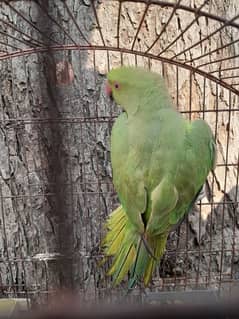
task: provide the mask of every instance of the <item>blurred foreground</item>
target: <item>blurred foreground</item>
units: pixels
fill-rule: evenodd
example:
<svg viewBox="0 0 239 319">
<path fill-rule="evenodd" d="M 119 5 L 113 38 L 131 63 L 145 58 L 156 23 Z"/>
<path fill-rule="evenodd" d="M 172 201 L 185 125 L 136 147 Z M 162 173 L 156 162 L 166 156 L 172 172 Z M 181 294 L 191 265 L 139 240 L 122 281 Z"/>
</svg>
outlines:
<svg viewBox="0 0 239 319">
<path fill-rule="evenodd" d="M 143 319 L 158 318 L 197 319 L 208 318 L 213 319 L 230 318 L 239 318 L 239 310 L 238 293 L 225 297 L 219 297 L 215 291 L 202 290 L 200 291 L 158 293 L 156 296 L 148 296 L 147 304 L 127 304 L 124 299 L 119 300 L 117 304 L 112 305 L 100 304 L 94 304 L 88 305 L 82 304 L 80 300 L 76 295 L 70 294 L 60 294 L 50 301 L 48 306 L 43 307 L 40 309 L 34 309 L 23 299 L 0 299 L 0 318 L 38 319 L 69 319 L 84 318 L 91 319 L 95 318 L 99 319 L 103 318 L 110 319 L 121 319 L 136 318 Z"/>
</svg>

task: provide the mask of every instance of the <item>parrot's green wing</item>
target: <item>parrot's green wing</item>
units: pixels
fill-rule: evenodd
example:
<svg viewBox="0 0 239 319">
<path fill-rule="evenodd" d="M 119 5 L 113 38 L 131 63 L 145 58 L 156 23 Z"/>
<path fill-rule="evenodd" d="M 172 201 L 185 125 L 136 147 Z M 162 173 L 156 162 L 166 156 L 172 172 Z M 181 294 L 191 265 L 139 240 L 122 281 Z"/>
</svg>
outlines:
<svg viewBox="0 0 239 319">
<path fill-rule="evenodd" d="M 207 123 L 203 120 L 196 120 L 188 124 L 188 128 L 185 141 L 186 150 L 185 154 L 186 154 L 185 162 L 187 163 L 187 169 L 188 173 L 187 174 L 184 167 L 181 172 L 182 175 L 188 175 L 188 179 L 192 176 L 193 178 L 189 179 L 188 187 L 194 188 L 196 192 L 193 198 L 190 202 L 185 211 L 179 207 L 171 214 L 170 219 L 170 224 L 178 223 L 183 216 L 188 213 L 197 199 L 200 192 L 206 180 L 208 173 L 214 169 L 216 161 L 216 143 L 214 137 L 210 128 Z M 185 194 L 190 193 L 187 189 L 187 185 L 184 190 L 180 186 L 179 190 L 184 198 L 181 200 L 186 202 L 187 195 L 186 197 Z M 181 185 L 179 175 L 178 180 L 178 185 Z"/>
<path fill-rule="evenodd" d="M 175 175 L 174 179 L 164 179 L 153 191 L 151 195 L 152 201 L 152 207 L 150 217 L 147 226 L 148 232 L 155 235 L 158 235 L 169 231 L 172 226 L 178 224 L 191 209 L 201 190 L 208 174 L 214 168 L 216 159 L 216 143 L 210 128 L 204 120 L 196 120 L 191 123 L 187 122 L 187 128 L 185 132 L 184 147 L 184 157 L 179 162 L 175 171 Z"/>
</svg>

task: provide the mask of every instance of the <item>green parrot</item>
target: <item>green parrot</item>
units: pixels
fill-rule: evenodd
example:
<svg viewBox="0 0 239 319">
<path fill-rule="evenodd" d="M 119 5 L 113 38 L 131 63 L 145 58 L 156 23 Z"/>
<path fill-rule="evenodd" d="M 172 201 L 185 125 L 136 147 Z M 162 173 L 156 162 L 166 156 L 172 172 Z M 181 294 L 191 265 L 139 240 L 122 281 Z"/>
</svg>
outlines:
<svg viewBox="0 0 239 319">
<path fill-rule="evenodd" d="M 111 213 L 106 223 L 107 232 L 102 244 L 106 258 L 113 255 L 113 262 L 108 274 L 113 276 L 113 281 L 116 286 L 129 274 L 128 288 L 133 288 L 137 282 L 144 282 L 145 287 L 149 284 L 155 267 L 164 252 L 169 233 L 185 216 L 189 212 L 202 188 L 210 170 L 214 169 L 216 154 L 216 145 L 211 129 L 204 120 L 189 121 L 183 118 L 181 114 L 175 110 L 167 88 L 162 77 L 158 74 L 140 68 L 130 67 L 121 67 L 108 72 L 106 91 L 124 109 L 113 125 L 111 137 L 111 158 L 113 174 L 113 183 L 118 195 L 121 205 Z"/>
</svg>

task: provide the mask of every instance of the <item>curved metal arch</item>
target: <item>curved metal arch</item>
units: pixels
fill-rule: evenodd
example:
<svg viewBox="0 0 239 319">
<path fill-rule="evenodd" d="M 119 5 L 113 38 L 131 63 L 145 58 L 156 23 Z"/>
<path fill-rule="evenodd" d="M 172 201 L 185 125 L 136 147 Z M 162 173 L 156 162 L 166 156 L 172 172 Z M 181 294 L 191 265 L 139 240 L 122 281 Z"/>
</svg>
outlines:
<svg viewBox="0 0 239 319">
<path fill-rule="evenodd" d="M 79 33 L 80 38 L 75 41 L 69 32 L 64 29 L 46 10 L 45 6 L 41 4 L 38 0 L 32 0 L 46 13 L 48 18 L 62 30 L 70 40 L 71 44 L 67 44 L 56 42 L 53 38 L 50 46 L 40 42 L 36 43 L 34 38 L 27 34 L 29 40 L 28 47 L 22 48 L 14 47 L 6 42 L 7 47 L 14 49 L 15 51 L 1 50 L 0 56 L 0 60 L 4 60 L 29 54 L 44 52 L 48 50 L 58 51 L 63 50 L 106 50 L 117 51 L 137 55 L 175 65 L 201 75 L 239 95 L 239 88 L 238 84 L 226 83 L 231 79 L 239 78 L 239 76 L 224 74 L 221 78 L 221 70 L 230 71 L 238 69 L 238 67 L 229 68 L 220 70 L 219 68 L 210 72 L 201 69 L 202 67 L 207 66 L 212 63 L 221 62 L 226 60 L 238 58 L 238 55 L 233 56 L 231 55 L 211 61 L 211 55 L 232 45 L 239 42 L 239 38 L 231 42 L 224 44 L 217 48 L 195 57 L 190 60 L 180 60 L 176 58 L 182 54 L 199 45 L 200 41 L 195 42 L 190 46 L 179 52 L 169 59 L 162 54 L 177 41 L 182 38 L 184 33 L 188 31 L 191 26 L 196 23 L 199 18 L 204 17 L 222 23 L 220 27 L 207 36 L 200 40 L 203 42 L 213 38 L 214 34 L 219 34 L 223 28 L 230 27 L 239 29 L 239 23 L 235 23 L 239 15 L 233 17 L 229 20 L 203 10 L 208 1 L 206 0 L 198 7 L 195 8 L 181 4 L 181 0 L 176 0 L 172 2 L 161 0 L 111 0 L 119 5 L 117 27 L 117 47 L 108 45 L 104 42 L 104 33 L 97 15 L 96 6 L 94 0 L 91 0 L 91 5 L 96 22 L 99 31 L 102 44 L 92 45 L 80 27 L 67 4 L 67 0 L 61 0 L 65 7 L 70 17 L 73 21 Z M 173 8 L 170 17 L 162 29 L 160 35 L 153 39 L 152 45 L 148 49 L 140 51 L 134 48 L 135 41 L 140 31 L 148 9 L 153 5 L 161 7 Z M 119 32 L 121 19 L 121 8 L 123 3 L 140 3 L 145 4 L 134 38 L 133 45 L 129 45 L 129 48 L 124 48 L 120 46 Z M 191 21 L 181 33 L 163 48 L 161 52 L 157 54 L 150 53 L 153 46 L 159 39 L 161 35 L 166 29 L 176 11 L 179 10 L 195 14 L 195 18 Z M 4 3 L 24 20 L 28 23 L 49 40 L 49 36 L 42 32 L 25 17 L 23 13 L 18 11 L 12 4 L 23 0 L 7 1 L 5 0 Z M 8 23 L 8 27 L 13 29 L 26 36 L 26 33 L 15 26 L 11 23 Z M 22 42 L 20 38 L 9 35 L 13 40 Z M 199 64 L 201 57 L 209 59 L 204 63 Z M 199 60 L 198 64 L 193 66 L 192 63 Z M 80 43 L 83 38 L 84 44 Z"/>
<path fill-rule="evenodd" d="M 229 84 L 213 75 L 204 71 L 187 64 L 174 60 L 160 56 L 158 56 L 148 53 L 146 54 L 140 51 L 133 50 L 122 48 L 106 46 L 87 46 L 65 45 L 60 46 L 44 47 L 36 48 L 32 48 L 7 54 L 7 56 L 0 56 L 0 61 L 9 58 L 13 58 L 21 56 L 46 52 L 50 50 L 55 51 L 67 50 L 68 51 L 75 50 L 84 51 L 88 50 L 97 51 L 111 51 L 135 55 L 140 56 L 170 64 L 172 64 L 185 69 L 192 72 L 192 73 L 196 73 L 216 83 L 217 84 L 222 86 L 234 93 L 239 95 L 239 90 L 233 87 Z"/>
</svg>

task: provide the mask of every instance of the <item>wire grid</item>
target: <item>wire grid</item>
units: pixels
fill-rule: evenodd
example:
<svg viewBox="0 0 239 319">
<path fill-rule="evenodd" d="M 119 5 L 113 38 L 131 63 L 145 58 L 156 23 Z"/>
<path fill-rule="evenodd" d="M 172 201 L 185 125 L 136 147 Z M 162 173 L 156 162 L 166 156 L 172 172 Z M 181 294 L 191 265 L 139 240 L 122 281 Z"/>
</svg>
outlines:
<svg viewBox="0 0 239 319">
<path fill-rule="evenodd" d="M 67 291 L 74 289 L 84 301 L 113 300 L 124 294 L 124 285 L 112 290 L 110 278 L 105 278 L 105 268 L 99 268 L 98 261 L 102 258 L 99 246 L 102 234 L 103 222 L 108 214 L 117 206 L 117 197 L 112 187 L 109 154 L 109 138 L 112 124 L 120 111 L 105 98 L 103 74 L 116 65 L 132 64 L 147 67 L 166 76 L 175 105 L 188 119 L 203 118 L 210 124 L 221 147 L 215 175 L 209 177 L 210 200 L 201 202 L 179 229 L 170 235 L 167 251 L 149 289 L 143 293 L 136 289 L 136 299 L 152 291 L 177 290 L 199 288 L 220 288 L 226 283 L 235 283 L 238 277 L 238 153 L 237 146 L 239 133 L 236 126 L 238 119 L 238 38 L 238 14 L 228 17 L 214 13 L 212 1 L 202 1 L 193 6 L 184 1 L 100 1 L 86 1 L 84 12 L 92 21 L 85 21 L 78 11 L 83 10 L 82 1 L 76 10 L 71 1 L 2 1 L 0 21 L 1 27 L 0 56 L 2 70 L 11 62 L 14 73 L 23 62 L 27 64 L 27 76 L 34 72 L 33 62 L 40 65 L 37 76 L 31 84 L 33 93 L 37 86 L 41 87 L 42 100 L 35 101 L 34 96 L 28 98 L 34 107 L 24 105 L 24 100 L 14 104 L 18 90 L 13 84 L 21 85 L 21 79 L 11 78 L 13 100 L 2 95 L 1 129 L 4 135 L 3 147 L 9 159 L 13 157 L 12 153 L 16 148 L 20 152 L 23 165 L 12 167 L 8 173 L 2 169 L 2 179 L 0 184 L 2 241 L 0 266 L 1 270 L 0 280 L 1 296 L 24 297 L 37 303 L 47 302 L 63 288 Z M 145 26 L 153 13 L 166 21 L 159 26 L 154 38 L 150 37 L 150 43 L 146 43 Z M 138 5 L 138 18 L 133 18 L 134 29 L 130 29 L 127 20 L 127 10 Z M 197 35 L 195 31 L 200 23 L 213 27 L 203 34 Z M 103 17 L 108 13 L 112 13 L 112 25 L 109 33 Z M 71 88 L 70 69 L 78 76 L 75 87 Z M 223 135 L 218 134 L 219 119 L 226 123 Z M 170 38 L 166 32 L 172 28 L 172 23 L 178 31 Z M 200 102 L 196 106 L 191 102 L 196 92 L 200 97 Z M 184 15 L 192 17 L 185 25 L 180 25 Z M 186 76 L 188 80 L 183 92 L 181 79 Z M 94 37 L 89 26 L 91 22 L 94 27 Z M 57 75 L 59 65 L 64 70 Z M 29 147 L 33 148 L 33 155 L 30 155 Z M 186 44 L 182 49 L 180 45 L 182 41 Z M 125 41 L 125 31 L 129 39 Z M 101 69 L 102 60 L 104 68 L 103 73 Z M 102 15 L 101 6 L 105 8 Z"/>
</svg>

